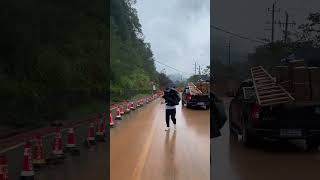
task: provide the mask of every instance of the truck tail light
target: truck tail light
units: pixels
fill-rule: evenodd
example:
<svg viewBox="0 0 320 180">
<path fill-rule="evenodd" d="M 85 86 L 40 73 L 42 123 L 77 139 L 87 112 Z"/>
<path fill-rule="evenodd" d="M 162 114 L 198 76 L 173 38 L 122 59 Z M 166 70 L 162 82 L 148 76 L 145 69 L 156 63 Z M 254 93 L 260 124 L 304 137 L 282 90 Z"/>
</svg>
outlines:
<svg viewBox="0 0 320 180">
<path fill-rule="evenodd" d="M 259 120 L 260 116 L 260 112 L 261 108 L 258 104 L 254 104 L 252 107 L 251 113 L 251 117 L 254 125 L 258 125 Z"/>
<path fill-rule="evenodd" d="M 189 100 L 193 99 L 192 98 L 192 95 L 188 95 L 187 98 Z"/>
</svg>

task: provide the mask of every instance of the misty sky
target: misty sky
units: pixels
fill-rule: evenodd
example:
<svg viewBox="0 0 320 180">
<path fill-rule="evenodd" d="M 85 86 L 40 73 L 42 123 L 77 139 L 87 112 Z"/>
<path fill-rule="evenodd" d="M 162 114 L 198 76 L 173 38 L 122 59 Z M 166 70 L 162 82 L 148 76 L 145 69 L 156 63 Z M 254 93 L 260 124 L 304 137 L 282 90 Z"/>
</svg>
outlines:
<svg viewBox="0 0 320 180">
<path fill-rule="evenodd" d="M 230 31 L 253 38 L 266 38 L 270 39 L 271 32 L 264 29 L 269 28 L 272 26 L 265 23 L 268 21 L 271 22 L 271 16 L 268 12 L 268 8 L 271 8 L 274 1 L 268 0 L 211 0 L 213 10 L 211 13 L 213 17 L 213 24 L 224 28 Z M 320 0 L 279 0 L 277 4 L 277 9 L 280 8 L 280 12 L 276 13 L 275 19 L 283 21 L 285 20 L 284 12 L 287 10 L 290 16 L 289 21 L 295 20 L 298 25 L 302 23 L 310 12 L 320 11 Z M 232 46 L 231 51 L 235 53 L 233 56 L 233 60 L 242 60 L 241 58 L 246 56 L 248 52 L 253 51 L 255 46 L 259 44 L 240 39 L 233 37 L 231 37 Z M 227 41 L 230 36 L 216 30 L 212 31 L 213 33 L 215 56 L 220 56 L 220 58 L 227 59 Z M 275 35 L 275 40 L 281 39 L 283 35 L 280 30 L 279 25 L 275 25 L 276 30 Z M 294 30 L 297 26 L 293 27 L 289 27 L 289 30 Z"/>
<path fill-rule="evenodd" d="M 210 51 L 210 0 L 149 0 L 137 0 L 136 7 L 146 42 L 150 42 L 155 59 L 185 72 L 194 73 L 194 63 L 195 61 L 203 67 L 209 65 Z M 157 70 L 160 71 L 165 67 L 166 74 L 174 74 L 178 72 L 157 63 L 156 64 Z M 190 74 L 182 74 L 186 77 L 190 76 Z"/>
</svg>

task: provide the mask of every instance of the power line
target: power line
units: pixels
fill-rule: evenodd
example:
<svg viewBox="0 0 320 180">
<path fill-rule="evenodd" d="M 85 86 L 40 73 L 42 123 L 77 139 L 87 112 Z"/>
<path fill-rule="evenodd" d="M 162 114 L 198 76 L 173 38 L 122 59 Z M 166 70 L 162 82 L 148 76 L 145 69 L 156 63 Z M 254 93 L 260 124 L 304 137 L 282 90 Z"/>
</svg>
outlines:
<svg viewBox="0 0 320 180">
<path fill-rule="evenodd" d="M 182 71 L 173 67 L 168 65 L 156 60 L 152 60 L 167 67 L 182 73 L 189 74 L 193 74 L 189 72 L 190 73 Z"/>
<path fill-rule="evenodd" d="M 254 39 L 240 35 L 241 34 L 234 33 L 219 27 L 214 25 L 211 25 L 211 27 L 215 29 L 223 32 L 237 37 L 243 39 L 248 40 L 252 42 L 260 43 L 265 44 L 268 42 L 264 41 L 266 42 L 262 41 L 259 40 L 255 39 Z"/>
<path fill-rule="evenodd" d="M 177 71 L 181 73 L 186 74 L 193 75 L 193 74 L 189 72 L 190 73 L 182 71 L 178 69 L 168 65 L 156 60 L 153 59 L 149 61 L 151 61 L 156 62 L 167 67 Z M 133 65 L 140 68 L 144 69 L 145 67 L 141 65 L 136 64 L 132 64 L 130 65 L 126 64 L 126 65 L 131 66 Z"/>
<path fill-rule="evenodd" d="M 289 34 L 288 27 L 290 25 L 296 25 L 295 21 L 289 22 L 289 16 L 287 11 L 285 11 L 285 22 L 283 22 L 279 21 L 278 23 L 281 27 L 281 25 L 285 25 L 284 36 L 284 42 L 287 43 L 288 39 L 288 32 Z"/>
</svg>

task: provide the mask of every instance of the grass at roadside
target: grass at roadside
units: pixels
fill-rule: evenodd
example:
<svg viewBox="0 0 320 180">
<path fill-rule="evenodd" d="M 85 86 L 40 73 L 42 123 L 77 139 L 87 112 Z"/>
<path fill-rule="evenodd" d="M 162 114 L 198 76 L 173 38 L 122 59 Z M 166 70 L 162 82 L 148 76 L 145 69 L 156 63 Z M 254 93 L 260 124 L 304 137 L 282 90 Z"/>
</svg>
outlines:
<svg viewBox="0 0 320 180">
<path fill-rule="evenodd" d="M 111 97 L 111 103 L 109 104 L 118 103 L 126 100 L 130 101 L 138 99 L 143 97 L 150 96 L 150 94 L 144 93 L 142 94 L 138 94 L 132 97 L 127 99 L 126 98 L 122 98 L 116 97 L 118 98 Z"/>
</svg>

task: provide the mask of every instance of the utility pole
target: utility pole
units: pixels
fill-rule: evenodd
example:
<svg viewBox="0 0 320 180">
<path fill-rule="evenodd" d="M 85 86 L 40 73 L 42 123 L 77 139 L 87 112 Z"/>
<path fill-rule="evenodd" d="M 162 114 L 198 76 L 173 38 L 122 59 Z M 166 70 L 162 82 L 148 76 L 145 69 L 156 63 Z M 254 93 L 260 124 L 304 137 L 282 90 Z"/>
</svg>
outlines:
<svg viewBox="0 0 320 180">
<path fill-rule="evenodd" d="M 195 62 L 194 66 L 195 64 L 195 75 L 197 70 L 196 62 Z"/>
<path fill-rule="evenodd" d="M 272 14 L 271 30 L 271 41 L 273 44 L 274 40 L 274 36 L 275 26 L 274 28 L 275 22 L 275 12 L 280 12 L 280 10 L 276 11 L 275 8 L 276 2 L 278 1 L 275 1 L 272 6 L 272 8 L 270 11 L 269 7 L 268 9 L 269 13 L 271 11 Z"/>
<path fill-rule="evenodd" d="M 199 75 L 201 75 L 201 68 L 199 64 Z"/>
<path fill-rule="evenodd" d="M 294 21 L 290 22 L 289 21 L 289 16 L 286 10 L 285 13 L 285 23 L 283 23 L 279 21 L 279 25 L 282 26 L 280 25 L 285 25 L 284 38 L 284 42 L 287 43 L 288 39 L 288 32 L 289 34 L 288 30 L 288 26 L 291 25 L 295 25 L 295 22 Z"/>
</svg>

